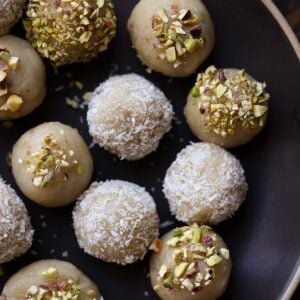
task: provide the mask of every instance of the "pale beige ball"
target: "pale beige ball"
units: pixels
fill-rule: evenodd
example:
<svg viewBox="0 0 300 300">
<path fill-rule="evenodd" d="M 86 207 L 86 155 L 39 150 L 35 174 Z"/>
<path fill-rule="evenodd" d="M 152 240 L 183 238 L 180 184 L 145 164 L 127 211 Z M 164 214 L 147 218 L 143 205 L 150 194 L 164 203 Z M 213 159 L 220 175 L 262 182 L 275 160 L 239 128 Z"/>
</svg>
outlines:
<svg viewBox="0 0 300 300">
<path fill-rule="evenodd" d="M 110 180 L 103 182 L 94 182 L 90 187 L 79 199 L 73 213 L 74 224 L 75 232 L 80 246 L 87 253 L 95 257 L 108 262 L 112 262 L 123 265 L 130 264 L 143 259 L 148 250 L 149 246 L 158 234 L 159 225 L 159 221 L 154 200 L 145 189 L 135 184 L 129 182 L 118 180 Z"/>
<path fill-rule="evenodd" d="M 87 145 L 76 129 L 58 122 L 47 122 L 29 130 L 21 136 L 14 146 L 12 153 L 12 171 L 17 184 L 23 193 L 31 200 L 43 206 L 50 207 L 57 207 L 69 204 L 75 200 L 88 187 L 93 171 L 93 161 Z"/>
<path fill-rule="evenodd" d="M 89 279 L 86 275 L 71 263 L 59 260 L 51 259 L 46 260 L 40 260 L 26 266 L 13 275 L 6 283 L 2 292 L 2 296 L 6 296 L 9 299 L 27 299 L 34 294 L 36 290 L 41 292 L 40 286 L 44 286 L 48 287 L 48 292 L 51 298 L 52 291 L 56 290 L 51 287 L 52 285 L 61 286 L 60 290 L 65 296 L 69 295 L 76 296 L 83 300 L 100 300 L 101 296 L 96 284 Z"/>
</svg>

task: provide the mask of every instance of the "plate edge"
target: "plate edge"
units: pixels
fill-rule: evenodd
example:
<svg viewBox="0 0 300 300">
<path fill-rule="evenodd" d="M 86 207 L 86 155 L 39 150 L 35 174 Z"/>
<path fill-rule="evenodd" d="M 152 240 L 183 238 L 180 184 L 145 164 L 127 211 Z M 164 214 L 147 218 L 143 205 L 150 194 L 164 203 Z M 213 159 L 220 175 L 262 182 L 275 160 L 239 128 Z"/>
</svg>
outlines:
<svg viewBox="0 0 300 300">
<path fill-rule="evenodd" d="M 299 61 L 300 59 L 300 45 L 298 40 L 294 32 L 283 15 L 282 14 L 272 0 L 261 0 L 261 1 L 269 11 L 277 22 L 283 31 L 294 50 Z M 291 299 L 297 288 L 300 283 L 300 261 L 299 263 L 300 257 L 299 259 L 294 274 L 291 275 L 290 281 L 285 288 L 285 290 L 281 298 L 283 300 L 287 300 Z"/>
<path fill-rule="evenodd" d="M 261 1 L 269 11 L 277 22 L 288 39 L 296 54 L 299 61 L 300 61 L 300 45 L 298 40 L 294 32 L 283 15 L 282 14 L 272 0 L 261 0 Z"/>
</svg>

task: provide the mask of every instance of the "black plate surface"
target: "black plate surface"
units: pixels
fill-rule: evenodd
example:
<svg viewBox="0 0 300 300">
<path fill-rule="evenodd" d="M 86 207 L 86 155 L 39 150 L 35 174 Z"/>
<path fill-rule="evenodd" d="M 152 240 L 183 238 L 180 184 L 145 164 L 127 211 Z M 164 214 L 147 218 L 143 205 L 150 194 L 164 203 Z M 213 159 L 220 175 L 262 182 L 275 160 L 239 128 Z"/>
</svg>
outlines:
<svg viewBox="0 0 300 300">
<path fill-rule="evenodd" d="M 216 229 L 224 238 L 231 250 L 233 261 L 232 279 L 223 299 L 277 299 L 282 295 L 297 265 L 300 247 L 299 230 L 300 192 L 299 188 L 300 170 L 300 106 L 299 101 L 300 89 L 299 82 L 300 76 L 299 63 L 287 39 L 272 16 L 259 0 L 205 0 L 206 4 L 214 21 L 216 29 L 216 49 L 200 70 L 211 64 L 221 67 L 246 68 L 257 80 L 266 81 L 272 97 L 269 118 L 266 128 L 253 142 L 231 151 L 243 162 L 250 189 L 246 201 L 236 215 L 231 220 L 221 223 Z M 25 198 L 16 186 L 10 170 L 6 163 L 6 156 L 17 139 L 27 130 L 43 122 L 57 120 L 78 128 L 88 144 L 92 142 L 88 134 L 85 118 L 86 110 L 73 110 L 65 104 L 65 96 L 83 95 L 77 89 L 68 87 L 71 80 L 78 80 L 84 83 L 84 91 L 90 91 L 111 75 L 135 72 L 144 76 L 152 81 L 162 89 L 173 103 L 177 117 L 172 130 L 162 141 L 157 152 L 138 162 L 120 161 L 97 146 L 91 149 L 95 164 L 94 180 L 101 180 L 118 178 L 134 182 L 143 186 L 153 195 L 157 204 L 162 226 L 161 233 L 168 231 L 176 224 L 170 214 L 166 200 L 161 191 L 161 183 L 167 169 L 180 150 L 192 141 L 197 141 L 186 125 L 182 112 L 187 94 L 195 79 L 195 75 L 189 78 L 171 80 L 158 74 L 148 74 L 138 60 L 130 42 L 126 27 L 128 17 L 137 0 L 115 0 L 118 23 L 118 34 L 110 46 L 109 50 L 90 63 L 62 67 L 56 75 L 48 65 L 47 76 L 48 93 L 44 104 L 31 115 L 15 122 L 15 128 L 8 130 L 0 128 L 0 172 L 4 179 L 15 188 L 25 201 L 35 229 L 35 239 L 31 252 L 3 266 L 5 275 L 0 278 L 0 289 L 11 275 L 26 264 L 44 258 L 55 258 L 68 260 L 75 264 L 97 283 L 106 299 L 157 299 L 151 288 L 147 273 L 149 255 L 141 262 L 125 267 L 105 263 L 85 254 L 79 249 L 73 232 L 71 213 L 73 206 L 57 209 L 45 209 L 34 204 Z M 20 28 L 15 33 L 20 36 L 25 36 Z M 72 79 L 67 78 L 67 73 L 72 73 Z"/>
</svg>

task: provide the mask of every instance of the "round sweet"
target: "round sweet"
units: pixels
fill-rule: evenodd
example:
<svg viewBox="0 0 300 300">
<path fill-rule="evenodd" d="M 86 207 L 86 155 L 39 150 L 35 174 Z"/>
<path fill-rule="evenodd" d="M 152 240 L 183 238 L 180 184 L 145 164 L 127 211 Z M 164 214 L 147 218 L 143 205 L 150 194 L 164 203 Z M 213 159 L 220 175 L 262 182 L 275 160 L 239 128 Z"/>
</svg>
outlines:
<svg viewBox="0 0 300 300">
<path fill-rule="evenodd" d="M 94 182 L 90 187 L 79 199 L 73 213 L 74 224 L 75 232 L 80 246 L 87 253 L 95 257 L 108 262 L 112 262 L 123 265 L 134 263 L 135 261 L 143 259 L 150 245 L 157 236 L 159 227 L 159 220 L 153 199 L 145 189 L 135 184 L 129 182 L 117 180 L 112 180 L 98 183 Z"/>
<path fill-rule="evenodd" d="M 222 148 L 216 145 L 207 143 L 197 143 L 188 146 L 179 153 L 176 159 L 171 165 L 167 171 L 163 185 L 163 190 L 166 197 L 168 199 L 171 211 L 177 219 L 186 223 L 196 222 L 202 224 L 214 224 L 222 221 L 232 216 L 244 200 L 246 195 L 248 186 L 244 175 L 244 171 L 239 161 L 231 154 Z"/>
<path fill-rule="evenodd" d="M 93 161 L 91 155 L 87 146 L 77 130 L 58 122 L 50 122 L 39 125 L 23 134 L 13 147 L 12 156 L 12 171 L 18 186 L 27 197 L 40 205 L 48 207 L 57 207 L 66 205 L 72 202 L 88 187 L 93 171 Z"/>
<path fill-rule="evenodd" d="M 214 66 L 210 66 L 204 73 L 199 74 L 195 85 L 188 96 L 187 103 L 184 110 L 187 122 L 194 134 L 200 139 L 204 141 L 214 143 L 226 148 L 236 147 L 245 144 L 255 137 L 264 127 L 267 119 L 269 94 L 265 92 L 266 84 L 255 80 L 243 70 L 231 69 L 221 69 L 217 70 Z"/>
<path fill-rule="evenodd" d="M 1 0 L 0 3 L 0 36 L 7 34 L 11 31 L 12 27 L 17 23 L 21 16 L 25 5 L 25 0 Z"/>
<path fill-rule="evenodd" d="M 11 35 L 0 37 L 0 121 L 4 120 L 15 119 L 29 114 L 42 103 L 43 100 L 46 93 L 45 82 L 45 67 L 40 57 L 27 41 Z"/>
<path fill-rule="evenodd" d="M 199 226 L 195 224 L 194 225 L 177 228 L 163 236 L 161 240 L 161 250 L 157 253 L 153 253 L 150 263 L 150 275 L 153 288 L 162 300 L 213 300 L 218 298 L 222 295 L 226 288 L 230 277 L 231 269 L 231 261 L 229 251 L 221 237 L 214 232 L 209 226 Z"/>
<path fill-rule="evenodd" d="M 199 0 L 191 0 L 187 1 L 183 0 L 140 0 L 134 9 L 128 22 L 128 29 L 130 33 L 133 45 L 136 50 L 141 61 L 151 69 L 171 77 L 185 77 L 191 75 L 207 57 L 213 49 L 214 43 L 214 27 L 208 12 L 203 3 Z"/>
<path fill-rule="evenodd" d="M 42 56 L 48 58 L 54 66 L 59 66 L 79 62 L 85 62 L 90 60 L 97 56 L 99 52 L 104 52 L 107 48 L 109 43 L 116 33 L 116 19 L 112 2 L 111 0 L 88 0 L 68 1 L 38 0 L 30 0 L 27 9 L 27 17 L 24 22 L 24 26 L 27 32 L 27 37 L 32 44 Z"/>
<path fill-rule="evenodd" d="M 68 262 L 51 259 L 49 260 L 41 260 L 33 263 L 25 267 L 12 276 L 6 283 L 3 290 L 2 295 L 8 297 L 8 299 L 30 299 L 34 300 L 43 299 L 57 299 L 57 293 L 59 290 L 59 299 L 70 299 L 93 300 L 98 300 L 102 299 L 97 286 L 91 280 L 72 264 Z"/>
<path fill-rule="evenodd" d="M 23 254 L 31 247 L 33 235 L 33 232 L 28 214 L 25 206 L 22 201 L 11 187 L 5 183 L 0 176 L 0 264 L 10 261 L 15 258 Z"/>
<path fill-rule="evenodd" d="M 87 119 L 89 126 L 89 132 L 94 139 L 100 146 L 123 159 L 132 160 L 139 160 L 157 149 L 160 140 L 171 128 L 171 123 L 173 115 L 173 110 L 170 103 L 162 92 L 151 83 L 142 77 L 135 74 L 127 74 L 129 75 L 115 76 L 110 78 L 99 86 L 96 90 L 89 104 Z"/>
</svg>

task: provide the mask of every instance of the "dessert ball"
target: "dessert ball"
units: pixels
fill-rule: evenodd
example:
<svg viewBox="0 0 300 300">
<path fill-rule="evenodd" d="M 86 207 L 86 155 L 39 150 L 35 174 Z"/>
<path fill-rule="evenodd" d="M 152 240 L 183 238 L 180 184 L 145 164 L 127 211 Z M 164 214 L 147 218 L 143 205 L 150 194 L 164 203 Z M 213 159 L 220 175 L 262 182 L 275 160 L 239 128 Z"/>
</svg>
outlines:
<svg viewBox="0 0 300 300">
<path fill-rule="evenodd" d="M 24 22 L 24 26 L 27 32 L 27 37 L 32 44 L 42 56 L 48 58 L 53 65 L 57 66 L 79 62 L 86 62 L 96 57 L 98 53 L 106 50 L 111 39 L 115 36 L 116 30 L 116 19 L 112 2 L 111 0 L 81 0 L 75 1 L 29 0 L 27 11 L 27 17 Z"/>
<path fill-rule="evenodd" d="M 45 67 L 40 57 L 27 41 L 11 35 L 0 37 L 0 121 L 4 120 L 15 119 L 26 115 L 30 113 L 42 103 L 46 92 L 45 83 Z"/>
<path fill-rule="evenodd" d="M 264 127 L 267 119 L 269 94 L 265 92 L 266 84 L 256 81 L 243 70 L 231 69 L 221 69 L 217 70 L 214 66 L 210 66 L 204 73 L 199 74 L 195 85 L 188 96 L 187 103 L 185 109 L 185 115 L 189 126 L 195 135 L 201 140 L 217 144 L 226 148 L 235 147 L 247 143 L 257 135 Z"/>
<path fill-rule="evenodd" d="M 25 206 L 22 201 L 11 187 L 5 183 L 0 176 L 0 264 L 7 262 L 25 253 L 31 246 L 32 242 L 33 232 L 28 214 Z"/>
<path fill-rule="evenodd" d="M 207 143 L 197 143 L 188 146 L 179 153 L 176 159 L 171 165 L 167 171 L 163 185 L 163 190 L 166 197 L 168 199 L 171 211 L 178 220 L 188 223 L 192 222 L 214 224 L 222 221 L 232 216 L 244 200 L 247 192 L 247 185 L 243 169 L 238 159 L 222 148 L 216 145 Z"/>
<path fill-rule="evenodd" d="M 186 77 L 193 73 L 212 51 L 214 44 L 214 27 L 208 12 L 203 3 L 199 0 L 191 0 L 187 1 L 183 0 L 140 0 L 134 9 L 128 22 L 128 27 L 134 48 L 137 50 L 138 56 L 145 65 L 154 70 L 170 77 Z"/>
<path fill-rule="evenodd" d="M 219 298 L 225 290 L 230 277 L 231 267 L 231 261 L 229 251 L 221 237 L 214 232 L 209 226 L 199 226 L 195 224 L 194 225 L 177 228 L 163 236 L 161 240 L 162 244 L 161 250 L 157 253 L 153 253 L 150 263 L 150 274 L 152 286 L 161 299 L 166 300 L 211 300 Z"/>
<path fill-rule="evenodd" d="M 5 296 L 9 299 L 30 299 L 34 300 L 45 299 L 70 299 L 93 300 L 98 300 L 102 299 L 97 286 L 91 280 L 72 264 L 68 262 L 51 259 L 49 260 L 41 260 L 33 263 L 25 267 L 19 271 L 8 280 L 3 289 L 2 296 Z"/>
<path fill-rule="evenodd" d="M 11 31 L 12 27 L 17 23 L 21 16 L 25 5 L 25 0 L 1 0 L 0 3 L 0 36 L 7 34 Z"/>
<path fill-rule="evenodd" d="M 12 171 L 18 186 L 27 197 L 40 205 L 48 207 L 57 207 L 67 205 L 73 201 L 88 187 L 93 171 L 93 163 L 91 155 L 87 146 L 77 130 L 58 122 L 50 122 L 39 125 L 23 134 L 13 147 L 12 156 Z"/>
<path fill-rule="evenodd" d="M 99 145 L 108 151 L 118 156 L 122 159 L 133 160 L 137 160 L 142 158 L 156 150 L 163 135 L 171 129 L 171 125 L 173 114 L 173 110 L 171 105 L 163 93 L 151 83 L 140 76 L 133 74 L 115 76 L 110 78 L 99 86 L 96 90 L 93 97 L 90 102 L 87 117 L 90 134 Z"/>
<path fill-rule="evenodd" d="M 80 246 L 87 253 L 108 262 L 112 262 L 123 265 L 134 263 L 135 261 L 143 259 L 150 245 L 157 236 L 159 227 L 159 220 L 153 199 L 145 189 L 135 184 L 129 182 L 117 180 L 112 180 L 104 182 L 94 182 L 91 186 L 79 199 L 73 213 L 74 225 L 76 235 Z"/>
</svg>

